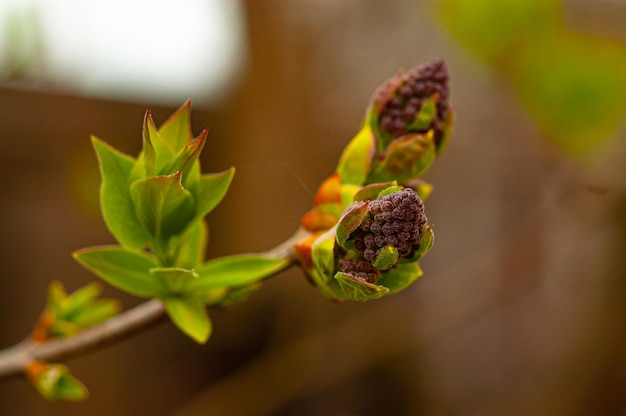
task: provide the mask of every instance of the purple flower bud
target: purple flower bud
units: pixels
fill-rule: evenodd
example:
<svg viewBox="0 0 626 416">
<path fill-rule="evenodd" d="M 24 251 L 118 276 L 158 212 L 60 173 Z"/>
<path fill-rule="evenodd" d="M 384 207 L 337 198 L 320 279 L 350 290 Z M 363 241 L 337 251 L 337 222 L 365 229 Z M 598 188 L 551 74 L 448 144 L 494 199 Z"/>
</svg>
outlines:
<svg viewBox="0 0 626 416">
<path fill-rule="evenodd" d="M 364 250 L 364 256 L 367 260 L 374 261 L 379 252 L 378 250 L 370 248 L 368 248 Z"/>
</svg>

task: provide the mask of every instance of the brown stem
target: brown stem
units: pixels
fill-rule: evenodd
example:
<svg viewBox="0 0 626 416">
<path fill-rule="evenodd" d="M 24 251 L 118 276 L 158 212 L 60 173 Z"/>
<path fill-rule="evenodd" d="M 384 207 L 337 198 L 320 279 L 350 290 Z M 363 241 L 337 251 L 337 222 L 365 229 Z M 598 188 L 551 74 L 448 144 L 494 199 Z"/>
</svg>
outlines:
<svg viewBox="0 0 626 416">
<path fill-rule="evenodd" d="M 98 325 L 84 330 L 72 337 L 56 339 L 41 343 L 36 342 L 28 338 L 19 343 L 0 351 L 0 379 L 15 377 L 23 373 L 26 366 L 34 360 L 54 362 L 85 354 L 142 332 L 158 324 L 166 321 L 166 315 L 162 303 L 156 299 L 152 299 Z M 293 265 L 295 261 L 293 249 L 294 244 L 307 236 L 306 230 L 300 229 L 288 239 L 274 248 L 258 254 L 269 258 L 293 260 L 287 267 Z"/>
</svg>

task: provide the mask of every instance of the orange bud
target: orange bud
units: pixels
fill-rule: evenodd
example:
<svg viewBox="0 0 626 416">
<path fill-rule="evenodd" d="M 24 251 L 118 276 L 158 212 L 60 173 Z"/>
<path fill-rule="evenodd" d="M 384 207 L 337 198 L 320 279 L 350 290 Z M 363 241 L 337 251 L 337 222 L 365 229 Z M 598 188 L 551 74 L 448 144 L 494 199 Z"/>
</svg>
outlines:
<svg viewBox="0 0 626 416">
<path fill-rule="evenodd" d="M 341 204 L 341 183 L 339 175 L 340 174 L 334 173 L 321 184 L 317 191 L 315 198 L 314 205 L 317 206 L 323 204 L 332 203 Z"/>
</svg>

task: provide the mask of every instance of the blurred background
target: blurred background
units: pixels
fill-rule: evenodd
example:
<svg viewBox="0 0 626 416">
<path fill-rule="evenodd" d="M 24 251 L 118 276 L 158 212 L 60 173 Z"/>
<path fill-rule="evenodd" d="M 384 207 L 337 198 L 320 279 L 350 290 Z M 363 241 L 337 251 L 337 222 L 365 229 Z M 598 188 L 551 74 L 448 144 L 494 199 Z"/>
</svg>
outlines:
<svg viewBox="0 0 626 416">
<path fill-rule="evenodd" d="M 46 403 L 21 378 L 0 383 L 0 412 L 4 415 L 343 415 L 626 415 L 626 3 L 622 0 L 344 0 L 236 0 L 124 1 L 4 0 L 0 4 L 0 215 L 2 277 L 0 281 L 0 348 L 25 338 L 44 306 L 48 282 L 59 279 L 72 291 L 96 279 L 72 260 L 69 253 L 81 247 L 112 242 L 98 210 L 99 174 L 88 136 L 92 133 L 131 155 L 139 151 L 143 113 L 151 106 L 157 125 L 188 98 L 193 100 L 192 125 L 195 133 L 211 127 L 201 163 L 206 173 L 237 166 L 236 177 L 224 202 L 209 216 L 211 235 L 208 256 L 267 250 L 292 235 L 311 203 L 317 185 L 333 171 L 341 151 L 357 131 L 373 90 L 402 67 L 410 68 L 433 58 L 444 58 L 450 67 L 455 128 L 450 146 L 425 177 L 436 189 L 425 205 L 429 221 L 435 224 L 436 245 L 421 263 L 426 275 L 406 291 L 374 302 L 335 304 L 324 299 L 295 268 L 269 280 L 250 300 L 229 311 L 212 313 L 214 333 L 206 346 L 196 345 L 168 324 L 68 363 L 74 374 L 88 386 L 92 397 L 83 403 Z M 105 296 L 120 298 L 127 309 L 141 302 L 105 286 Z"/>
</svg>

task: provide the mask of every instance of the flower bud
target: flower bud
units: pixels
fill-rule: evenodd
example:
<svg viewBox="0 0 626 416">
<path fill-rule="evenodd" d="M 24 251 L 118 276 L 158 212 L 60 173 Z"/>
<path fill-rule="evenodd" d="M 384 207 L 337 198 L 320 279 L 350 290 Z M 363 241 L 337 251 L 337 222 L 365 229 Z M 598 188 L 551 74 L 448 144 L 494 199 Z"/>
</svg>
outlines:
<svg viewBox="0 0 626 416">
<path fill-rule="evenodd" d="M 420 177 L 427 171 L 434 160 L 443 150 L 449 139 L 452 125 L 452 111 L 449 105 L 448 71 L 443 60 L 435 60 L 406 72 L 400 71 L 376 90 L 368 108 L 365 121 L 360 131 L 348 145 L 342 154 L 336 172 L 340 175 L 342 185 L 347 184 L 361 186 L 377 183 L 394 181 L 403 185 Z"/>
<path fill-rule="evenodd" d="M 374 94 L 371 106 L 373 111 L 370 120 L 374 131 L 380 132 L 385 144 L 394 139 L 410 133 L 424 133 L 432 129 L 434 133 L 433 137 L 438 154 L 445 144 L 452 113 L 448 103 L 449 93 L 448 81 L 449 77 L 448 71 L 444 61 L 439 59 L 428 62 L 405 73 L 401 71 L 379 88 Z"/>
<path fill-rule="evenodd" d="M 433 244 L 432 226 L 428 226 L 422 201 L 413 189 L 399 187 L 394 184 L 376 184 L 365 187 L 355 194 L 355 201 L 346 207 L 336 227 L 310 235 L 294 247 L 303 268 L 313 282 L 326 297 L 335 300 L 351 300 L 362 301 L 374 299 L 402 290 L 419 277 L 422 273 L 417 261 Z"/>
<path fill-rule="evenodd" d="M 425 230 L 427 219 L 425 215 L 423 203 L 414 190 L 407 188 L 400 191 L 381 196 L 378 200 L 370 201 L 360 223 L 351 232 L 345 242 L 340 242 L 341 246 L 353 248 L 362 257 L 376 268 L 384 270 L 390 268 L 399 260 L 406 258 L 411 258 L 420 247 L 420 239 Z M 391 261 L 383 260 L 381 256 L 392 259 Z M 340 219 L 339 229 L 342 224 Z"/>
</svg>

